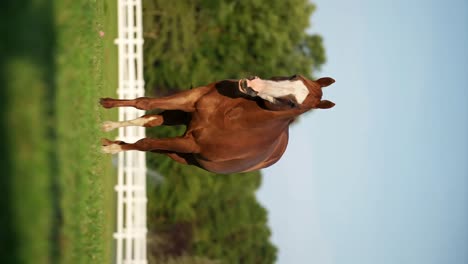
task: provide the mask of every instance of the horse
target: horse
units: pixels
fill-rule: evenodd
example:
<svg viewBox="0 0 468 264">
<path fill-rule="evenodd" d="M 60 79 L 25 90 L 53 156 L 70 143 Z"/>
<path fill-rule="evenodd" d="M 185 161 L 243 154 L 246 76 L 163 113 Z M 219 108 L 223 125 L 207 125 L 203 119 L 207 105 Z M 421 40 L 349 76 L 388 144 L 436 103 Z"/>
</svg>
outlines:
<svg viewBox="0 0 468 264">
<path fill-rule="evenodd" d="M 123 107 L 133 107 L 143 110 L 159 109 L 164 111 L 158 114 L 148 114 L 133 120 L 118 122 L 105 121 L 102 125 L 103 131 L 110 131 L 116 128 L 128 126 L 138 126 L 151 127 L 165 125 L 186 125 L 186 131 L 182 136 L 170 138 L 143 138 L 134 143 L 102 139 L 102 152 L 112 154 L 129 150 L 148 151 L 163 154 L 182 164 L 193 165 L 211 172 L 223 174 L 254 171 L 270 166 L 280 159 L 287 147 L 289 126 L 298 116 L 312 109 L 327 109 L 335 106 L 333 102 L 322 99 L 322 88 L 330 85 L 336 81 L 329 76 L 313 81 L 301 75 L 294 75 L 285 77 L 273 77 L 265 80 L 255 76 L 237 80 L 224 80 L 159 98 L 142 97 L 130 100 L 106 98 L 101 98 L 100 103 L 104 108 Z"/>
</svg>

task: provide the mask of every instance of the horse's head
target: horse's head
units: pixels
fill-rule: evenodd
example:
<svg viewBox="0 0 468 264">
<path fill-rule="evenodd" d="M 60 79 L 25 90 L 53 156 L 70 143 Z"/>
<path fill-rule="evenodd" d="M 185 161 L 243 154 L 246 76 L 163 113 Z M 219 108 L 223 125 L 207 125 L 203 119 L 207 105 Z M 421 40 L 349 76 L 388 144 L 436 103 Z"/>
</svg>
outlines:
<svg viewBox="0 0 468 264">
<path fill-rule="evenodd" d="M 328 100 L 322 100 L 323 93 L 322 89 L 334 83 L 336 81 L 332 78 L 328 77 L 324 77 L 319 79 L 315 81 L 310 80 L 302 76 L 298 76 L 298 79 L 302 80 L 309 92 L 309 95 L 304 102 L 304 105 L 311 107 L 309 108 L 314 108 L 325 109 L 332 108 L 335 104 Z"/>
<path fill-rule="evenodd" d="M 283 110 L 295 108 L 306 110 L 317 108 L 325 109 L 333 107 L 335 104 L 327 100 L 322 100 L 322 88 L 330 85 L 335 82 L 334 79 L 327 77 L 312 81 L 300 75 L 295 75 L 290 77 L 275 77 L 268 80 L 263 80 L 257 77 L 250 78 L 241 80 L 239 83 L 239 90 L 243 93 L 253 97 L 257 96 L 265 100 L 267 108 L 274 110 Z"/>
</svg>

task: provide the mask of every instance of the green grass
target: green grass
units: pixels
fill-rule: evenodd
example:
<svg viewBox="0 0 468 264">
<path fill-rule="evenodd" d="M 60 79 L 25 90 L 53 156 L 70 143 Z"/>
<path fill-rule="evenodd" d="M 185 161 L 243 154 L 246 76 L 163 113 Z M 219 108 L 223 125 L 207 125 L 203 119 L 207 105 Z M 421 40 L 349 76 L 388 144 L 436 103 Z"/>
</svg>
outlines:
<svg viewBox="0 0 468 264">
<path fill-rule="evenodd" d="M 114 175 L 109 158 L 99 153 L 98 144 L 102 135 L 99 131 L 99 124 L 105 119 L 115 119 L 115 112 L 103 111 L 97 104 L 98 98 L 115 94 L 117 65 L 115 48 L 112 43 L 116 30 L 116 18 L 115 1 L 82 1 L 69 0 L 57 2 L 58 45 L 57 50 L 57 86 L 61 88 L 57 94 L 56 103 L 57 107 L 58 159 L 60 179 L 59 184 L 61 192 L 61 207 L 63 211 L 63 222 L 60 243 L 62 263 L 103 263 L 110 262 L 112 239 L 110 235 L 113 229 L 112 212 L 113 183 Z M 99 35 L 99 30 L 107 33 L 103 39 Z"/>
<path fill-rule="evenodd" d="M 1 206 L 0 223 L 0 254 L 3 263 L 109 263 L 112 259 L 112 233 L 114 226 L 114 194 L 113 189 L 115 172 L 111 165 L 110 157 L 99 154 L 99 139 L 104 136 L 99 130 L 99 125 L 104 119 L 116 119 L 116 111 L 105 111 L 97 106 L 98 97 L 114 95 L 117 87 L 117 52 L 113 42 L 116 32 L 116 1 L 111 0 L 99 1 L 47 1 L 43 0 L 31 1 L 7 1 L 1 12 L 0 34 L 7 36 L 0 44 L 0 135 L 2 139 L 0 165 L 3 171 L 0 178 Z M 99 35 L 99 31 L 105 31 L 103 39 Z"/>
</svg>

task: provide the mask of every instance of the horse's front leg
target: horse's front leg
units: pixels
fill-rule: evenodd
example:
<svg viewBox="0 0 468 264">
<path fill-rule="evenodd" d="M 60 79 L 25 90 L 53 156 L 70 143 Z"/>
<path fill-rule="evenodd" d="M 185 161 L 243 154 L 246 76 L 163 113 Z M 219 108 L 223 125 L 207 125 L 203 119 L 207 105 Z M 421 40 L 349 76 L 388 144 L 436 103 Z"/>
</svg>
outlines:
<svg viewBox="0 0 468 264">
<path fill-rule="evenodd" d="M 102 139 L 102 153 L 113 154 L 123 151 L 131 150 L 148 151 L 167 151 L 181 153 L 199 153 L 200 149 L 198 145 L 192 137 L 188 136 L 183 137 L 167 138 L 158 139 L 148 138 L 144 138 L 134 143 L 127 143 L 120 141 L 113 141 L 106 139 Z"/>
<path fill-rule="evenodd" d="M 195 106 L 198 99 L 208 92 L 210 91 L 210 87 L 200 87 L 194 89 L 177 93 L 173 95 L 160 98 L 154 98 L 142 97 L 134 99 L 123 99 L 101 98 L 100 103 L 103 107 L 107 108 L 120 107 L 134 107 L 138 109 L 145 110 L 157 109 L 168 110 L 181 110 L 187 112 L 192 112 L 195 110 Z"/>
<path fill-rule="evenodd" d="M 190 118 L 190 114 L 182 111 L 176 110 L 167 110 L 157 114 L 153 114 L 145 115 L 141 117 L 132 120 L 122 121 L 107 121 L 103 122 L 101 126 L 102 130 L 107 132 L 121 127 L 134 126 L 152 127 L 156 126 L 165 125 L 171 126 L 178 125 L 188 125 Z"/>
</svg>

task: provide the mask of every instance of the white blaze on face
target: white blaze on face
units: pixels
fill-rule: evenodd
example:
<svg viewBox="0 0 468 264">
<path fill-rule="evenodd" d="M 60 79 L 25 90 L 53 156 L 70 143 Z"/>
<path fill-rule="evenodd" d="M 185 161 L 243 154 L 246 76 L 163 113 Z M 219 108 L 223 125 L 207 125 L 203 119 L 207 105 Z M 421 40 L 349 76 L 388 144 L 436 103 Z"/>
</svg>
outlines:
<svg viewBox="0 0 468 264">
<path fill-rule="evenodd" d="M 309 93 L 309 91 L 301 80 L 289 81 L 288 80 L 282 81 L 273 81 L 267 80 L 255 79 L 249 82 L 249 86 L 259 94 L 256 95 L 263 99 L 274 103 L 276 102 L 275 98 L 289 97 L 294 99 L 298 104 L 302 104 L 306 98 Z"/>
</svg>

